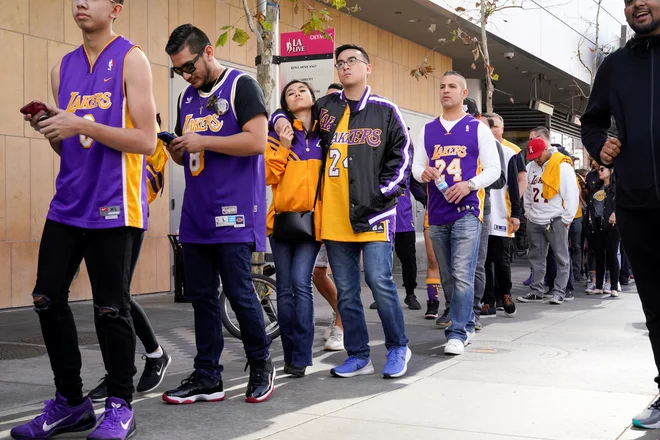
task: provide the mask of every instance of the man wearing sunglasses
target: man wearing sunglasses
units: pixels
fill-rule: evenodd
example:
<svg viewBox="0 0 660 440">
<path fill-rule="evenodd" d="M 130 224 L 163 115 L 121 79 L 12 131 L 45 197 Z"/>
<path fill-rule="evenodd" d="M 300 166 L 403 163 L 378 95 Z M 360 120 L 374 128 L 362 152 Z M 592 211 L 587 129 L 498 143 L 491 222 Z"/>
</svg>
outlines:
<svg viewBox="0 0 660 440">
<path fill-rule="evenodd" d="M 64 56 L 51 70 L 51 80 L 55 106 L 46 105 L 48 118 L 40 121 L 45 112 L 25 116 L 32 127 L 45 136 L 61 159 L 55 194 L 51 203 L 41 239 L 36 284 L 32 294 L 52 368 L 57 392 L 55 399 L 47 401 L 42 414 L 32 421 L 11 430 L 11 437 L 23 439 L 42 439 L 65 433 L 85 431 L 95 427 L 97 420 L 90 398 L 82 396 L 81 360 L 74 317 L 68 303 L 69 286 L 84 257 L 91 284 L 96 328 L 107 374 L 107 396 L 101 422 L 87 438 L 92 439 L 124 439 L 135 434 L 136 424 L 131 402 L 134 388 L 136 338 L 130 312 L 130 296 L 131 262 L 147 226 L 146 156 L 155 152 L 157 127 L 150 66 L 145 54 L 128 40 L 114 33 L 111 26 L 123 10 L 123 0 L 71 0 L 73 18 L 82 31 L 83 45 Z"/>
<path fill-rule="evenodd" d="M 251 259 L 253 251 L 265 251 L 265 187 L 265 172 L 263 154 L 267 141 L 267 124 L 265 99 L 256 81 L 244 73 L 221 65 L 215 58 L 214 49 L 205 33 L 191 24 L 186 24 L 174 29 L 165 49 L 171 60 L 173 73 L 181 75 L 190 85 L 179 98 L 176 132 L 178 137 L 168 144 L 168 150 L 176 163 L 184 167 L 186 185 L 182 209 L 179 239 L 182 243 L 186 288 L 194 309 L 197 352 L 194 362 L 194 372 L 177 388 L 163 393 L 163 401 L 175 404 L 223 400 L 225 396 L 221 374 L 224 369 L 219 362 L 224 346 L 218 290 L 220 280 L 239 322 L 250 372 L 245 399 L 249 402 L 262 402 L 269 398 L 274 388 L 275 371 L 268 353 L 271 341 L 265 332 L 262 308 L 252 286 Z"/>
</svg>

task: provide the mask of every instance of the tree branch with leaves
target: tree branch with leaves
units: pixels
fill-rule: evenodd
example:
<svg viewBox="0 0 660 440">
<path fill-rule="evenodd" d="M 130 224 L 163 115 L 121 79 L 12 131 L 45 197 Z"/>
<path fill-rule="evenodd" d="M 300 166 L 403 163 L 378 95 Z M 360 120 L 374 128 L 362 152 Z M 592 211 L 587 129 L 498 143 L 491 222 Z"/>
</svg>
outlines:
<svg viewBox="0 0 660 440">
<path fill-rule="evenodd" d="M 257 68 L 257 80 L 263 90 L 267 103 L 271 101 L 272 92 L 276 85 L 273 79 L 272 70 L 275 48 L 275 40 L 274 29 L 279 19 L 279 9 L 281 2 L 291 2 L 295 14 L 300 13 L 301 7 L 305 9 L 310 17 L 299 29 L 307 35 L 318 32 L 328 39 L 333 39 L 325 30 L 330 26 L 332 19 L 328 10 L 323 7 L 319 7 L 313 2 L 308 2 L 304 0 L 256 0 L 254 7 L 250 7 L 249 0 L 242 0 L 242 4 L 249 31 L 256 36 L 258 45 Z M 225 46 L 231 33 L 233 42 L 242 47 L 250 40 L 250 35 L 247 30 L 237 26 L 238 22 L 224 26 L 220 29 L 222 32 L 216 42 L 216 46 Z M 360 9 L 357 5 L 349 7 L 346 0 L 320 0 L 321 3 L 340 11 L 352 14 Z"/>
</svg>

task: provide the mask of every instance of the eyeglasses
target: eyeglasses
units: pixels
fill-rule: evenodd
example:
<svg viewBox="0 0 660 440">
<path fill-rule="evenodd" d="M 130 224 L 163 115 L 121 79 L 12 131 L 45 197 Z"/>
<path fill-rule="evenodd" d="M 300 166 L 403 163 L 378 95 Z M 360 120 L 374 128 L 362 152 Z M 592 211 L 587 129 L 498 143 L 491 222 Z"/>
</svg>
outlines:
<svg viewBox="0 0 660 440">
<path fill-rule="evenodd" d="M 606 171 L 605 170 L 606 168 L 605 167 L 601 167 L 597 170 L 600 172 Z"/>
<path fill-rule="evenodd" d="M 205 51 L 206 47 L 204 47 L 197 55 L 194 59 L 185 63 L 179 67 L 172 67 L 171 70 L 174 73 L 181 76 L 185 73 L 192 74 L 196 69 L 195 65 L 198 60 Z"/>
<path fill-rule="evenodd" d="M 356 57 L 350 57 L 346 60 L 341 60 L 336 63 L 335 66 L 336 69 L 339 70 L 346 66 L 346 65 L 351 66 L 355 65 L 358 61 L 363 63 L 365 64 L 369 64 L 368 62 L 360 59 Z"/>
</svg>

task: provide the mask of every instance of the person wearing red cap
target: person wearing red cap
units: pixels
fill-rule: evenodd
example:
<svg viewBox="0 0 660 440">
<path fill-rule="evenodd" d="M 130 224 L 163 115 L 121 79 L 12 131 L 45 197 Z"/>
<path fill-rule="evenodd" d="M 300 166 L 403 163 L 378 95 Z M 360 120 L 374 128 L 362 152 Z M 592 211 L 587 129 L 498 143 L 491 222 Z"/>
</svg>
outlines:
<svg viewBox="0 0 660 440">
<path fill-rule="evenodd" d="M 531 161 L 527 166 L 529 184 L 524 195 L 524 207 L 528 222 L 527 229 L 529 244 L 529 259 L 532 267 L 533 277 L 530 293 L 517 298 L 519 302 L 542 302 L 544 298 L 544 280 L 546 269 L 546 258 L 550 245 L 555 253 L 557 265 L 557 277 L 551 292 L 552 298 L 549 303 L 559 305 L 563 303 L 570 270 L 570 262 L 568 246 L 568 231 L 578 209 L 579 192 L 571 159 L 559 152 L 550 144 L 549 131 L 543 127 L 543 129 L 536 129 L 530 133 L 530 139 L 527 145 L 527 159 Z"/>
</svg>

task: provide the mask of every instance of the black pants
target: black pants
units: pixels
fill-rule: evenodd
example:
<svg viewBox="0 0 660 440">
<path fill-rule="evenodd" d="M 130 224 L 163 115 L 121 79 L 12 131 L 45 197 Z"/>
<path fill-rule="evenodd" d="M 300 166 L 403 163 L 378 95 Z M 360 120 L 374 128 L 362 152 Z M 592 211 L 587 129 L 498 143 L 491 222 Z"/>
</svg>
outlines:
<svg viewBox="0 0 660 440">
<path fill-rule="evenodd" d="M 657 369 L 660 373 L 660 297 L 657 290 L 657 251 L 660 247 L 660 234 L 653 233 L 660 222 L 660 210 L 634 211 L 628 211 L 617 207 L 616 212 L 617 225 L 622 244 L 626 251 L 630 265 L 635 276 L 636 286 L 646 319 L 646 323 Z M 656 376 L 655 380 L 660 386 L 660 376 Z"/>
<path fill-rule="evenodd" d="M 490 235 L 488 242 L 488 251 L 486 261 L 486 285 L 483 303 L 488 304 L 493 308 L 496 304 L 496 297 L 502 298 L 506 294 L 510 294 L 512 286 L 511 277 L 511 265 L 510 250 L 513 239 L 505 237 Z M 494 275 L 490 268 L 494 264 Z"/>
<path fill-rule="evenodd" d="M 395 233 L 395 251 L 397 256 L 401 262 L 403 283 L 407 295 L 412 295 L 417 286 L 416 241 L 416 234 L 414 230 L 409 232 L 401 232 Z"/>
<path fill-rule="evenodd" d="M 617 256 L 619 244 L 619 235 L 617 229 L 606 231 L 596 230 L 594 243 L 596 260 L 596 287 L 602 290 L 606 267 L 610 272 L 610 281 L 612 289 L 618 289 L 619 273 L 620 270 Z"/>
<path fill-rule="evenodd" d="M 623 246 L 621 246 L 620 249 L 621 260 L 621 264 L 619 280 L 620 284 L 624 285 L 628 285 L 630 277 L 632 274 L 629 262 L 625 250 Z"/>
<path fill-rule="evenodd" d="M 130 305 L 130 311 L 134 326 L 137 338 L 141 341 L 145 349 L 146 353 L 151 353 L 157 350 L 159 346 L 154 331 L 146 314 L 140 305 L 131 296 Z M 142 234 L 139 238 L 135 240 L 133 248 L 130 274 L 130 278 L 129 282 L 132 282 L 135 269 L 139 257 L 144 235 Z"/>
<path fill-rule="evenodd" d="M 52 369 L 57 390 L 64 398 L 76 400 L 82 398 L 81 360 L 74 317 L 68 303 L 69 286 L 83 258 L 88 270 L 95 309 L 95 323 L 108 377 L 107 383 L 108 395 L 131 402 L 133 391 L 133 377 L 136 371 L 134 359 L 136 339 L 130 312 L 130 295 L 129 290 L 134 244 L 144 233 L 141 229 L 126 227 L 107 229 L 82 229 L 47 220 L 44 229 L 40 245 L 36 283 L 33 295 Z"/>
</svg>

